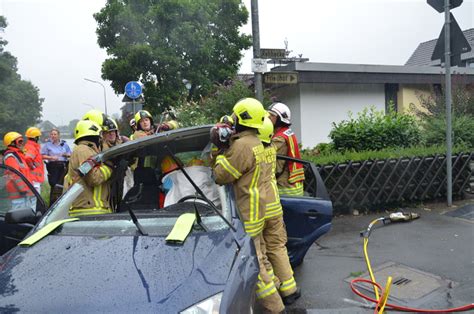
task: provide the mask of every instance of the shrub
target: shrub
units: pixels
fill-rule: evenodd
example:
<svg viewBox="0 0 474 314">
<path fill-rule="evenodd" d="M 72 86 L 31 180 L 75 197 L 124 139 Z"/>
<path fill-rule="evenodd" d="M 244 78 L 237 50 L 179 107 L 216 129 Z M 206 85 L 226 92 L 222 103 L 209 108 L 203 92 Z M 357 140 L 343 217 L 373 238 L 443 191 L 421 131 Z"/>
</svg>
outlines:
<svg viewBox="0 0 474 314">
<path fill-rule="evenodd" d="M 370 107 L 357 114 L 357 118 L 353 118 L 352 113 L 349 111 L 349 120 L 344 120 L 338 123 L 333 123 L 333 127 L 329 135 L 337 151 L 354 150 L 352 151 L 379 150 L 391 147 L 409 147 L 419 144 L 421 140 L 421 134 L 415 117 L 405 114 L 400 114 L 391 109 L 386 115 L 384 111 L 377 111 L 374 107 Z"/>
<path fill-rule="evenodd" d="M 465 115 L 459 116 L 453 115 L 452 120 L 452 137 L 454 145 L 463 145 L 474 149 L 474 116 L 470 115 Z M 423 129 L 423 138 L 426 145 L 436 145 L 445 143 L 446 135 L 446 117 L 441 115 L 436 115 L 438 116 L 426 117 L 422 123 Z"/>
<path fill-rule="evenodd" d="M 421 146 L 417 146 L 406 148 L 390 148 L 374 151 L 366 151 L 356 152 L 352 151 L 340 152 L 336 152 L 331 154 L 321 155 L 310 154 L 311 150 L 304 150 L 302 153 L 302 159 L 308 160 L 320 166 L 324 165 L 346 163 L 350 161 L 355 162 L 367 160 L 381 160 L 390 158 L 413 157 L 417 157 L 432 156 L 436 154 L 446 154 L 446 147 L 443 145 L 437 145 L 428 147 Z M 472 148 L 464 145 L 457 145 L 453 147 L 453 155 L 462 152 L 468 152 L 472 151 Z"/>
<path fill-rule="evenodd" d="M 214 93 L 207 97 L 202 99 L 198 102 L 189 102 L 179 105 L 174 108 L 180 122 L 184 126 L 191 126 L 216 123 L 223 115 L 230 114 L 236 102 L 245 97 L 254 97 L 254 93 L 252 89 L 247 86 L 244 82 L 239 81 L 235 81 L 227 85 L 221 85 L 217 87 Z M 265 94 L 264 105 L 270 102 L 268 94 Z"/>
</svg>

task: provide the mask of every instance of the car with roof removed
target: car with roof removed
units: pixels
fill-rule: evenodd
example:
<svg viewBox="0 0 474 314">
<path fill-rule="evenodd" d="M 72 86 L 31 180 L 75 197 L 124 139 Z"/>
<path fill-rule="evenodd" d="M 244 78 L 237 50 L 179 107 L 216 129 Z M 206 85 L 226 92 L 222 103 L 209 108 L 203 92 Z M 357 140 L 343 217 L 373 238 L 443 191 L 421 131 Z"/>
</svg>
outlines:
<svg viewBox="0 0 474 314">
<path fill-rule="evenodd" d="M 95 161 L 113 165 L 114 171 L 111 180 L 111 202 L 114 213 L 73 218 L 69 216 L 69 207 L 84 189 L 81 180 L 75 183 L 38 219 L 44 203 L 38 201 L 37 213 L 28 208 L 0 212 L 0 224 L 12 227 L 32 227 L 26 238 L 0 257 L 0 310 L 10 312 L 154 312 L 207 313 L 212 312 L 251 313 L 259 267 L 253 242 L 244 230 L 231 186 L 219 186 L 214 183 L 209 165 L 210 148 L 209 137 L 210 125 L 180 129 L 149 136 L 114 147 L 95 156 Z M 288 236 L 288 252 L 293 266 L 300 264 L 310 246 L 331 228 L 332 205 L 316 167 L 310 162 L 299 160 L 305 166 L 305 195 L 298 197 L 281 196 Z M 161 162 L 170 157 L 179 165 L 169 173 L 162 173 Z M 1 233 L 2 238 L 10 237 L 9 245 L 14 244 L 22 238 L 17 231 L 16 237 Z M 11 170 L 3 166 L 2 171 Z"/>
</svg>

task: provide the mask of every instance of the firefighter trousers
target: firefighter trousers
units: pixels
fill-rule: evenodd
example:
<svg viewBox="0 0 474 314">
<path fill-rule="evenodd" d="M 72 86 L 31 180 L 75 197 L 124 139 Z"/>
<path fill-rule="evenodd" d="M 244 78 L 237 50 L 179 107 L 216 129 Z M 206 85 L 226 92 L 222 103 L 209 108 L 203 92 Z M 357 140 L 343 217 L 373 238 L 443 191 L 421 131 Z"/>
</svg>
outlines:
<svg viewBox="0 0 474 314">
<path fill-rule="evenodd" d="M 257 303 L 258 301 L 265 313 L 278 313 L 282 312 L 285 308 L 282 300 L 272 279 L 268 273 L 264 263 L 264 258 L 262 254 L 262 249 L 261 249 L 263 241 L 262 233 L 252 238 L 253 239 L 256 250 L 260 271 L 258 278 L 256 293 Z"/>
<path fill-rule="evenodd" d="M 297 291 L 297 287 L 296 282 L 293 276 L 293 271 L 290 263 L 286 246 L 287 238 L 286 228 L 283 220 L 283 216 L 281 215 L 273 218 L 266 219 L 264 229 L 262 233 L 263 237 L 262 246 L 262 254 L 264 258 L 264 263 L 268 273 L 275 283 L 281 296 L 285 297 L 294 293 Z"/>
</svg>

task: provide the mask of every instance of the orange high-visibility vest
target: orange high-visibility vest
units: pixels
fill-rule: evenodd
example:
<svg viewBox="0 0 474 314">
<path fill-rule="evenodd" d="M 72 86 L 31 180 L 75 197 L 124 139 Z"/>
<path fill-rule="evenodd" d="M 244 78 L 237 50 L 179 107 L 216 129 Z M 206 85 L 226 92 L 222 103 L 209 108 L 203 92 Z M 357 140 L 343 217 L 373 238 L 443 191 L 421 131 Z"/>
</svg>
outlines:
<svg viewBox="0 0 474 314">
<path fill-rule="evenodd" d="M 31 190 L 26 183 L 21 177 L 10 171 L 5 173 L 7 177 L 6 187 L 9 199 L 16 199 L 21 198 L 27 196 L 32 196 L 33 194 Z M 20 149 L 13 147 L 8 147 L 4 155 L 4 164 L 13 168 L 17 170 L 24 175 L 26 179 L 31 180 L 31 175 L 23 153 Z"/>
<path fill-rule="evenodd" d="M 285 139 L 288 149 L 288 157 L 296 158 L 301 159 L 297 140 L 295 135 L 293 131 L 288 127 L 281 127 L 275 132 L 274 137 L 282 137 Z M 289 175 L 288 182 L 291 184 L 304 181 L 305 178 L 303 164 L 291 161 L 287 161 L 287 165 L 289 170 Z"/>
<path fill-rule="evenodd" d="M 45 178 L 45 173 L 42 155 L 41 154 L 41 145 L 36 142 L 28 139 L 24 147 L 25 151 L 26 160 L 30 170 L 32 182 L 33 181 L 40 183 L 43 183 Z"/>
</svg>

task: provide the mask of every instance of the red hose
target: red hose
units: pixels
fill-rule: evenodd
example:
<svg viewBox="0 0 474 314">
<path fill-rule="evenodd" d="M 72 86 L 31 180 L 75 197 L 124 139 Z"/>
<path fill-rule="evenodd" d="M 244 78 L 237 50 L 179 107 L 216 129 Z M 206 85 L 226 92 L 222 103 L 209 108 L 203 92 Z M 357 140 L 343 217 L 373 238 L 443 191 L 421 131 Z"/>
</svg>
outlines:
<svg viewBox="0 0 474 314">
<path fill-rule="evenodd" d="M 386 307 L 396 310 L 408 312 L 429 313 L 442 313 L 459 312 L 471 310 L 474 310 L 474 303 L 464 305 L 464 306 L 454 308 L 437 310 L 433 309 L 422 309 L 406 307 L 391 304 L 387 303 Z M 370 297 L 363 294 L 355 287 L 355 283 L 360 282 L 364 282 L 372 285 L 378 288 L 383 295 L 383 290 L 379 284 L 366 279 L 360 278 L 356 278 L 351 281 L 350 286 L 353 292 L 359 296 L 364 299 L 372 302 L 378 305 L 378 301 Z M 374 313 L 377 313 L 377 305 Z"/>
</svg>

